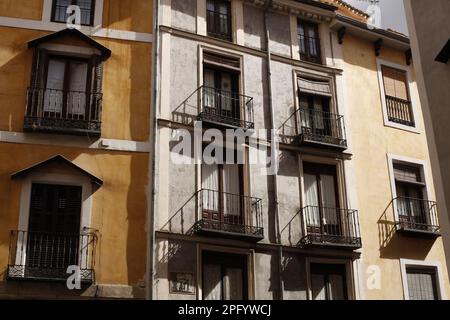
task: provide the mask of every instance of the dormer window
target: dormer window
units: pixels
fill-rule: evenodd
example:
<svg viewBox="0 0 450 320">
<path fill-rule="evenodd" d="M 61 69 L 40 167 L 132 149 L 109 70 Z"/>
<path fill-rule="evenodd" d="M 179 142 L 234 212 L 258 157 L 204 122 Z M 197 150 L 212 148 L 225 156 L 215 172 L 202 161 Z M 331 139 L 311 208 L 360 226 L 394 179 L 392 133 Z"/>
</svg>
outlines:
<svg viewBox="0 0 450 320">
<path fill-rule="evenodd" d="M 67 29 L 30 42 L 29 46 L 35 49 L 31 83 L 27 95 L 27 108 L 24 123 L 24 131 L 61 133 L 82 135 L 101 136 L 102 91 L 103 61 L 110 56 L 111 52 L 106 48 L 75 29 Z M 54 42 L 55 38 L 63 42 L 69 40 L 70 37 L 78 37 L 81 41 L 76 52 L 67 51 L 67 47 Z"/>
<path fill-rule="evenodd" d="M 66 23 L 69 16 L 67 13 L 67 8 L 72 5 L 76 5 L 80 8 L 81 18 L 81 25 L 88 26 L 93 26 L 94 22 L 95 4 L 95 0 L 53 0 L 52 7 L 52 22 Z"/>
</svg>

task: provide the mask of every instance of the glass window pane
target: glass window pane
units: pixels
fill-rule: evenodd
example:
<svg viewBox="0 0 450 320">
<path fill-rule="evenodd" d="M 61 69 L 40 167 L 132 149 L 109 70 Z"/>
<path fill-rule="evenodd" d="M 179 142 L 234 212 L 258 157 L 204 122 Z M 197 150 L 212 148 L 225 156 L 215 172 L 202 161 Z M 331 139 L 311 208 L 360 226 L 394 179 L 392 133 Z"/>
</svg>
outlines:
<svg viewBox="0 0 450 320">
<path fill-rule="evenodd" d="M 431 270 L 425 270 L 407 269 L 407 278 L 409 297 L 410 300 L 437 300 L 436 289 L 436 277 L 435 273 Z"/>
</svg>

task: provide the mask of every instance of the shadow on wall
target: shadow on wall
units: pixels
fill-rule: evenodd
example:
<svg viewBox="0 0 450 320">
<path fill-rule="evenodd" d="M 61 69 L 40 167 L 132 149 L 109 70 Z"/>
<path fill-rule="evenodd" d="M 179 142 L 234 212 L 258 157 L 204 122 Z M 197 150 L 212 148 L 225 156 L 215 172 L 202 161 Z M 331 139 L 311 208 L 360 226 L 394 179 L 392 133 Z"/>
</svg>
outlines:
<svg viewBox="0 0 450 320">
<path fill-rule="evenodd" d="M 403 236 L 396 232 L 396 226 L 394 216 L 393 202 L 391 201 L 388 205 L 378 221 L 379 246 L 380 254 L 380 258 L 391 259 L 398 259 L 402 258 L 416 260 L 424 260 L 428 255 L 435 242 L 435 239 L 426 239 L 409 237 Z"/>
</svg>

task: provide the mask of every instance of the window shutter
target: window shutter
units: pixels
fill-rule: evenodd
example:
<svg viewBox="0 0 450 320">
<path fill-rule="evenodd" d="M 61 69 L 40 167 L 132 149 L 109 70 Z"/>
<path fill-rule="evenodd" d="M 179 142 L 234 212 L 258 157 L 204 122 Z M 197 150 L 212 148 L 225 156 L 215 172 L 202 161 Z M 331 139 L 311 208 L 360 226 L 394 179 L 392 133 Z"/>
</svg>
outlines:
<svg viewBox="0 0 450 320">
<path fill-rule="evenodd" d="M 301 78 L 298 78 L 298 85 L 300 92 L 305 93 L 307 93 L 317 95 L 328 96 L 328 97 L 332 96 L 332 93 L 330 83 L 327 81 L 316 81 L 309 79 L 303 78 L 299 77 Z"/>
</svg>

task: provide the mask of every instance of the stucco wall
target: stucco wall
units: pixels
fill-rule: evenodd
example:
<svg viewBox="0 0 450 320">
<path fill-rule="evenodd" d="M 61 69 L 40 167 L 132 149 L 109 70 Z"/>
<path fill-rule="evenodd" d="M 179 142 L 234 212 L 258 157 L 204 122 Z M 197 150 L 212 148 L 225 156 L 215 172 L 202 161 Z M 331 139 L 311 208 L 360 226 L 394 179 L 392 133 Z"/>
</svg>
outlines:
<svg viewBox="0 0 450 320">
<path fill-rule="evenodd" d="M 447 246 L 447 255 L 450 254 L 449 214 L 450 202 L 450 174 L 450 142 L 448 138 L 448 124 L 450 120 L 450 113 L 448 109 L 450 104 L 450 92 L 448 84 L 450 83 L 450 63 L 445 64 L 435 61 L 436 57 L 450 38 L 450 25 L 447 20 L 450 13 L 450 2 L 443 0 L 433 1 L 432 5 L 428 2 L 413 0 L 404 0 L 407 14 L 413 52 L 413 62 L 418 74 L 418 80 L 429 137 L 430 151 L 432 155 L 433 165 L 437 168 L 433 171 L 436 186 L 439 188 L 438 199 L 440 206 L 440 217 L 442 226 L 445 227 L 444 234 Z"/>
<path fill-rule="evenodd" d="M 270 42 L 272 53 L 274 53 L 286 56 L 291 56 L 291 43 L 290 22 L 289 15 L 271 12 L 268 17 L 268 21 L 270 36 Z"/>
</svg>

